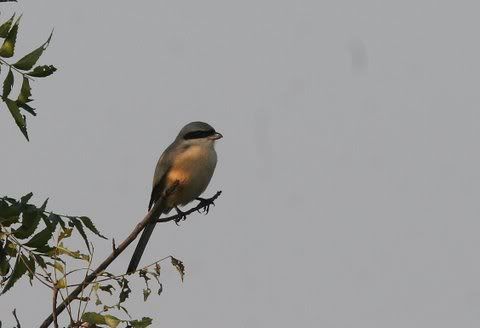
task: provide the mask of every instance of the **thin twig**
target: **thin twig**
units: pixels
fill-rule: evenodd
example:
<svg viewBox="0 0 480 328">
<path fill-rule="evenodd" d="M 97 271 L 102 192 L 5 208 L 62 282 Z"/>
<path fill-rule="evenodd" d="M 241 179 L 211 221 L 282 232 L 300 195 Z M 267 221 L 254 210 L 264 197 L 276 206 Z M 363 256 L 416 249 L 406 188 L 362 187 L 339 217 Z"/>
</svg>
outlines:
<svg viewBox="0 0 480 328">
<path fill-rule="evenodd" d="M 90 286 L 90 291 L 87 297 L 88 300 L 86 301 L 82 312 L 81 313 L 80 318 L 82 317 L 86 310 L 88 305 L 91 298 L 92 292 L 93 294 L 93 286 Z M 88 285 L 86 286 L 85 287 L 85 288 L 89 286 Z M 95 281 L 96 280 L 92 281 L 95 282 Z"/>
<path fill-rule="evenodd" d="M 92 269 L 88 268 L 79 268 L 72 270 L 66 273 L 65 276 L 67 276 L 76 272 L 83 271 L 93 271 Z M 70 287 L 75 285 L 69 285 Z M 79 283 L 78 285 L 80 285 Z"/>
<path fill-rule="evenodd" d="M 54 287 L 53 292 L 53 299 L 52 312 L 54 327 L 57 328 L 58 328 L 58 324 L 56 310 L 57 300 L 58 292 L 58 288 L 56 287 Z"/>
<path fill-rule="evenodd" d="M 16 309 L 14 309 L 13 312 L 12 311 L 14 317 L 16 321 L 17 327 L 14 328 L 21 328 L 21 326 L 18 318 L 16 313 Z"/>
<path fill-rule="evenodd" d="M 85 280 L 87 276 L 89 271 L 90 271 L 91 265 L 93 260 L 94 248 L 93 244 L 91 244 L 91 248 L 92 250 L 90 253 L 89 261 L 88 262 L 88 266 L 85 272 L 85 278 L 84 278 Z M 82 300 L 84 293 L 84 289 L 81 291 L 77 314 L 77 321 L 80 321 L 80 314 L 81 310 Z M 73 273 L 71 272 L 70 272 L 68 273 Z M 89 303 L 87 302 L 86 302 L 87 304 Z M 83 316 L 83 313 L 82 314 Z"/>
<path fill-rule="evenodd" d="M 73 317 L 73 313 L 72 313 L 70 304 L 65 308 L 67 309 L 67 313 L 70 319 L 70 322 L 73 323 L 74 321 Z M 65 300 L 65 295 L 64 297 L 61 289 L 59 289 L 59 294 L 62 300 L 63 303 Z M 57 312 L 58 314 L 58 311 Z"/>
<path fill-rule="evenodd" d="M 71 304 L 69 304 L 67 308 L 67 310 L 70 316 L 71 322 L 72 325 L 74 321 L 74 317 Z M 70 293 L 68 287 L 69 287 L 68 284 L 67 275 L 66 277 L 65 273 L 62 279 L 65 279 L 65 291 L 66 295 L 69 295 Z M 67 271 L 67 262 L 65 262 L 64 267 L 66 273 Z M 62 297 L 62 301 L 63 299 L 63 295 L 61 294 Z M 61 290 L 60 292 L 61 293 Z"/>
<path fill-rule="evenodd" d="M 59 289 L 58 284 L 59 280 L 58 279 L 56 266 L 55 265 L 53 272 L 54 270 L 54 280 L 55 278 L 54 288 L 57 288 L 57 294 L 59 291 L 60 296 L 63 302 L 65 299 L 61 290 L 62 286 Z M 70 321 L 73 322 L 73 318 L 71 308 L 69 304 L 67 307 L 67 312 L 70 318 Z M 66 262 L 64 265 L 63 278 L 61 279 L 65 279 L 65 288 L 66 286 L 66 277 L 64 272 L 66 272 Z M 57 258 L 57 254 L 55 251 L 54 256 L 54 265 L 58 262 Z M 57 236 L 56 245 L 56 247 L 58 247 L 60 241 L 59 236 Z M 58 310 L 53 312 L 58 313 Z M 53 317 L 53 313 L 52 311 L 52 315 Z M 68 291 L 67 294 L 68 296 Z"/>
<path fill-rule="evenodd" d="M 23 72 L 15 67 L 11 64 L 2 59 L 0 59 L 0 63 L 7 66 L 11 69 L 15 70 L 15 71 L 28 79 L 32 81 L 36 80 L 35 79 L 28 75 L 26 74 L 28 73 Z"/>
<path fill-rule="evenodd" d="M 135 273 L 139 272 L 165 260 L 174 257 L 171 255 L 169 255 L 148 265 L 141 268 L 138 268 L 137 270 L 130 273 L 127 273 L 119 275 L 115 275 L 109 276 L 103 279 L 93 281 L 96 283 L 99 283 L 111 280 L 116 280 Z M 73 287 L 82 285 L 81 283 L 79 284 L 73 284 L 69 285 L 69 287 Z M 98 277 L 102 276 L 102 274 L 101 273 Z"/>
<path fill-rule="evenodd" d="M 20 254 L 20 259 L 25 265 L 25 266 L 32 276 L 33 276 L 44 285 L 49 288 L 52 289 L 54 288 L 40 278 L 39 277 L 39 276 L 43 278 L 47 281 L 48 281 L 48 275 L 44 276 L 40 274 L 35 272 L 23 258 Z M 30 251 L 30 250 L 26 248 L 11 234 L 5 231 L 3 231 L 8 238 L 20 248 L 20 251 L 23 250 L 30 254 L 35 260 L 35 257 L 33 257 L 34 253 Z"/>
</svg>

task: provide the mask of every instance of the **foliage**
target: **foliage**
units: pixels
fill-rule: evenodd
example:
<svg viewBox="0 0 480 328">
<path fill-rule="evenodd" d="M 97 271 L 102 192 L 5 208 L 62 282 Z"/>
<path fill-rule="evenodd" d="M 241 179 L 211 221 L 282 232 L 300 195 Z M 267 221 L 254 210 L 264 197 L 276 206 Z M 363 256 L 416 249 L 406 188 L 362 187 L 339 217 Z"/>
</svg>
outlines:
<svg viewBox="0 0 480 328">
<path fill-rule="evenodd" d="M 26 139 L 29 140 L 25 112 L 36 117 L 36 109 L 30 106 L 32 96 L 30 82 L 37 78 L 41 78 L 46 77 L 54 73 L 57 69 L 52 65 L 36 65 L 39 59 L 50 43 L 53 31 L 44 43 L 29 53 L 12 63 L 7 62 L 6 58 L 12 58 L 15 53 L 15 48 L 21 16 L 16 19 L 15 14 L 12 17 L 0 25 L 0 38 L 4 40 L 0 48 L 0 71 L 6 71 L 1 95 L 1 99 L 5 104 L 16 124 Z M 11 94 L 13 88 L 16 80 L 21 83 L 19 92 L 16 97 Z"/>
<path fill-rule="evenodd" d="M 105 239 L 89 217 L 65 215 L 47 211 L 48 198 L 40 207 L 29 202 L 34 194 L 30 193 L 17 200 L 10 197 L 0 198 L 0 280 L 1 295 L 10 291 L 21 278 L 27 277 L 31 284 L 36 280 L 52 290 L 56 290 L 62 294 L 67 288 L 80 285 L 69 281 L 74 272 L 89 272 L 94 252 L 93 246 L 88 236 L 92 234 Z M 67 309 L 70 317 L 71 324 L 86 322 L 93 325 L 116 327 L 122 324 L 128 327 L 148 327 L 153 320 L 147 317 L 137 320 L 131 318 L 124 303 L 129 297 L 131 292 L 128 275 L 115 275 L 104 270 L 88 287 L 78 300 L 78 306 L 77 317 L 71 308 Z M 163 292 L 163 286 L 160 280 L 161 269 L 160 262 L 170 259 L 172 266 L 179 272 L 182 282 L 185 271 L 183 263 L 170 255 L 138 270 L 138 274 L 144 281 L 143 297 L 146 302 L 153 288 L 149 282 L 153 279 L 156 283 L 158 296 Z M 76 234 L 85 242 L 85 250 L 72 250 L 67 245 L 68 241 Z M 113 296 L 117 293 L 117 301 L 109 306 L 103 299 L 105 295 Z M 111 314 L 112 311 L 120 311 L 127 315 L 128 319 L 122 319 Z M 85 312 L 91 300 L 95 302 L 96 312 Z M 77 268 L 68 270 L 72 260 Z"/>
</svg>

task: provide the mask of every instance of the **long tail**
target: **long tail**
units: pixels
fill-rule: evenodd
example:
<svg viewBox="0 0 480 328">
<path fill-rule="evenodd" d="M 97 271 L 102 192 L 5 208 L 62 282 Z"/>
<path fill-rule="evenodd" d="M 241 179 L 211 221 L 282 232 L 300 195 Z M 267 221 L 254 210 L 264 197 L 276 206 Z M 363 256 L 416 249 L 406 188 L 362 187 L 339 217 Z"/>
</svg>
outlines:
<svg viewBox="0 0 480 328">
<path fill-rule="evenodd" d="M 129 274 L 135 272 L 145 249 L 149 239 L 155 227 L 156 223 L 157 222 L 152 222 L 145 227 L 143 232 L 137 245 L 130 262 L 127 270 L 127 274 Z"/>
</svg>

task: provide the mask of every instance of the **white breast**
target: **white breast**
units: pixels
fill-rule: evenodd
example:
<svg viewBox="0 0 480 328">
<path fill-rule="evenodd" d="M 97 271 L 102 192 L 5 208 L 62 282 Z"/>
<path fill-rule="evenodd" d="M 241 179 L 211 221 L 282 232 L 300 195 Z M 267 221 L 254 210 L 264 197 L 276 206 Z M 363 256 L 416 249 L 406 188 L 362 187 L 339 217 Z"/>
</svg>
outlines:
<svg viewBox="0 0 480 328">
<path fill-rule="evenodd" d="M 168 175 L 168 179 L 171 184 L 176 181 L 180 181 L 180 188 L 172 196 L 169 203 L 173 206 L 180 205 L 184 205 L 192 201 L 203 193 L 207 187 L 213 175 L 217 160 L 217 155 L 213 146 L 191 146 L 176 158 Z"/>
</svg>

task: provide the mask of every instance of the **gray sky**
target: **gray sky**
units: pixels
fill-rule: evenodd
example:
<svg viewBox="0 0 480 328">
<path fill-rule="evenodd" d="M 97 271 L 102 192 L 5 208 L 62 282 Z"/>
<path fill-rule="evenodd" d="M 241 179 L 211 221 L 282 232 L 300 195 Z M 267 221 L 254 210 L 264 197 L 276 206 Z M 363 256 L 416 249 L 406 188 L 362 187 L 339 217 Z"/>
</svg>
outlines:
<svg viewBox="0 0 480 328">
<path fill-rule="evenodd" d="M 60 212 L 90 215 L 104 233 L 118 241 L 127 235 L 146 210 L 154 167 L 159 155 L 186 122 L 205 120 L 226 136 L 218 145 L 219 164 L 207 194 L 223 189 L 224 193 L 209 216 L 193 215 L 179 228 L 172 224 L 158 226 L 142 260 L 144 264 L 172 253 L 185 262 L 188 272 L 182 285 L 175 271 L 164 264 L 164 293 L 143 303 L 140 288 L 129 302 L 131 315 L 155 317 L 155 327 L 478 327 L 480 323 L 479 143 L 480 93 L 479 3 L 470 1 L 174 1 L 147 2 L 117 1 L 22 1 L 17 5 L 2 5 L 3 20 L 14 10 L 24 13 L 17 49 L 22 54 L 46 39 L 52 26 L 56 28 L 52 44 L 41 60 L 60 68 L 53 77 L 32 85 L 39 116 L 28 119 L 31 142 L 26 143 L 6 110 L 0 111 L 0 137 L 2 141 L 1 193 L 18 196 L 33 190 L 37 203 L 50 196 L 50 208 Z M 15 305 L 26 328 L 40 322 L 50 310 L 50 293 L 42 286 L 26 289 L 28 282 L 24 281 L 0 300 L 0 318 L 6 318 Z M 112 267 L 113 272 L 124 273 L 133 249 L 129 249 Z M 110 250 L 110 243 L 97 240 L 97 261 Z"/>
</svg>

